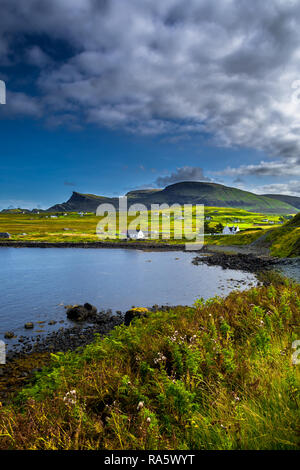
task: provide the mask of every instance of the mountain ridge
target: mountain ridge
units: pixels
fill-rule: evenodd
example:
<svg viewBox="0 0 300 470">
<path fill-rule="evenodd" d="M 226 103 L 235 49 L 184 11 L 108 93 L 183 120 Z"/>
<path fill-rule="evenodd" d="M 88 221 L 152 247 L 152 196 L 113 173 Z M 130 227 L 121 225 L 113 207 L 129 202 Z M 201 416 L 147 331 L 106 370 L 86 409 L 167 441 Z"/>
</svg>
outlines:
<svg viewBox="0 0 300 470">
<path fill-rule="evenodd" d="M 263 195 L 259 195 L 246 191 L 216 183 L 204 182 L 180 182 L 168 186 L 162 189 L 144 189 L 129 191 L 126 195 L 128 199 L 128 204 L 143 203 L 150 209 L 151 204 L 161 204 L 165 203 L 170 205 L 175 203 L 182 204 L 204 204 L 205 206 L 222 207 L 230 207 L 237 208 L 259 212 L 297 213 L 300 209 L 286 202 L 270 197 Z M 91 212 L 95 212 L 99 204 L 104 203 L 108 203 L 114 205 L 117 209 L 119 201 L 118 198 L 114 198 L 80 193 L 74 191 L 68 201 L 50 207 L 47 211 L 52 212 L 76 212 L 80 211 Z"/>
</svg>

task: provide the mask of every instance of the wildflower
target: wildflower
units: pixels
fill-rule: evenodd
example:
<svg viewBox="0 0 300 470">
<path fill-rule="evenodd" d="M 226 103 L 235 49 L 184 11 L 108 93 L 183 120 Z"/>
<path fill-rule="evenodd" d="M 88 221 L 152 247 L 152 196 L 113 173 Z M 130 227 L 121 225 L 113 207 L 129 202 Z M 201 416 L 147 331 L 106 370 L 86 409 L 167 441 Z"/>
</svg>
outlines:
<svg viewBox="0 0 300 470">
<path fill-rule="evenodd" d="M 172 342 L 176 342 L 177 338 L 178 332 L 179 331 L 175 330 L 173 336 L 170 337 L 170 339 Z"/>
<path fill-rule="evenodd" d="M 235 402 L 236 402 L 240 401 L 240 397 L 234 392 L 232 392 L 232 394 L 234 398 Z"/>
<path fill-rule="evenodd" d="M 144 403 L 145 402 L 141 401 L 138 403 L 137 410 L 139 411 L 144 407 Z"/>
<path fill-rule="evenodd" d="M 166 356 L 165 356 L 160 352 L 158 352 L 157 356 L 159 357 L 155 358 L 154 359 L 154 363 L 156 364 L 162 361 L 166 361 L 167 360 Z"/>
<path fill-rule="evenodd" d="M 151 422 L 151 418 L 149 417 L 147 417 L 146 422 L 149 423 Z"/>
<path fill-rule="evenodd" d="M 69 404 L 76 404 L 76 398 L 77 400 L 76 394 L 76 390 L 72 390 L 68 392 L 67 392 L 64 398 L 63 397 L 63 401 Z"/>
</svg>

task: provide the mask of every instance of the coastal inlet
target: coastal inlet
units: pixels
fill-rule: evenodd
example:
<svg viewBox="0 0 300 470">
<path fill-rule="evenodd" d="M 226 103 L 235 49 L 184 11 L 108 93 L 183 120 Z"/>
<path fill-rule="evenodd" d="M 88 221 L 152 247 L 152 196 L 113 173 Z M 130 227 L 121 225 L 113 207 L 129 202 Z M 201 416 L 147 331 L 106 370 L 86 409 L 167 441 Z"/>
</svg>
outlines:
<svg viewBox="0 0 300 470">
<path fill-rule="evenodd" d="M 75 324 L 67 318 L 65 306 L 88 302 L 97 307 L 98 311 L 111 309 L 113 313 L 117 311 L 125 312 L 133 306 L 140 307 L 151 307 L 155 305 L 189 305 L 199 298 L 207 299 L 216 295 L 227 295 L 232 289 L 246 289 L 256 284 L 257 280 L 253 274 L 231 269 L 224 270 L 219 266 L 208 266 L 203 264 L 196 266 L 192 263 L 195 253 L 177 252 L 149 252 L 137 250 L 113 249 L 49 248 L 50 249 L 0 247 L 1 268 L 0 277 L 0 288 L 2 301 L 0 307 L 0 341 L 6 332 L 13 332 L 15 337 L 5 339 L 8 348 L 18 343 L 21 336 L 44 336 L 63 327 L 71 327 Z M 33 323 L 33 328 L 25 329 L 25 323 Z"/>
</svg>

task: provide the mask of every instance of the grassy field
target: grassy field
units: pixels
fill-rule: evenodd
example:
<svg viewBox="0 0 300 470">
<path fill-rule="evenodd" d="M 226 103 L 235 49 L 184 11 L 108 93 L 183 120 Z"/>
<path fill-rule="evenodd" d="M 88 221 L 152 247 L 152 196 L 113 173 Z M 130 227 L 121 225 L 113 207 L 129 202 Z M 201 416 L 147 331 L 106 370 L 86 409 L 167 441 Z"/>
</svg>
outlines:
<svg viewBox="0 0 300 470">
<path fill-rule="evenodd" d="M 300 366 L 292 364 L 292 342 L 300 337 L 300 285 L 274 277 L 273 281 L 267 280 L 263 285 L 244 292 L 232 292 L 225 300 L 217 297 L 204 302 L 200 300 L 192 307 L 179 307 L 150 314 L 147 318 L 137 319 L 128 327 L 119 326 L 105 339 L 96 338 L 95 342 L 81 351 L 52 355 L 52 364 L 37 374 L 34 383 L 22 391 L 11 405 L 0 408 L 0 449 L 165 449 L 300 449 Z"/>
<path fill-rule="evenodd" d="M 11 240 L 20 241 L 68 242 L 94 242 L 99 241 L 96 231 L 97 224 L 101 222 L 101 218 L 91 213 L 81 216 L 76 213 L 67 213 L 67 215 L 60 213 L 21 214 L 16 212 L 10 214 L 0 213 L 0 232 L 7 232 L 11 234 Z M 262 234 L 261 229 L 268 229 L 274 227 L 274 224 L 279 224 L 284 220 L 284 216 L 272 214 L 260 214 L 238 209 L 218 208 L 211 208 L 207 207 L 205 210 L 205 219 L 209 218 L 212 220 L 207 220 L 211 231 L 213 232 L 217 224 L 227 225 L 239 225 L 240 230 L 251 229 L 257 232 L 250 235 L 246 232 L 242 236 L 234 237 L 230 236 L 224 237 L 207 237 L 207 243 L 222 244 L 241 244 L 253 240 Z M 159 227 L 157 236 L 165 242 L 169 240 L 168 231 L 168 224 L 170 224 L 171 234 L 171 239 L 178 236 L 181 231 L 182 221 L 170 214 L 170 210 L 162 211 L 161 223 L 166 224 Z M 196 220 L 195 213 L 191 219 L 186 221 L 186 226 L 191 226 L 195 227 Z M 141 227 L 147 223 L 148 213 L 140 215 Z M 130 217 L 128 222 L 132 222 L 134 218 Z M 178 244 L 181 240 L 176 240 Z"/>
</svg>

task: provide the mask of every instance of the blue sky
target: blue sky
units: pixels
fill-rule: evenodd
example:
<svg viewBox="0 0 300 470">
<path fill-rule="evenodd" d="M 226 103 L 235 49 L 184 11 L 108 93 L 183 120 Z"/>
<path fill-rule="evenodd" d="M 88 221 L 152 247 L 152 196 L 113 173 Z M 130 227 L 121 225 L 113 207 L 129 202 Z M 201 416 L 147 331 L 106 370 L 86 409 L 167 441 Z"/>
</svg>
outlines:
<svg viewBox="0 0 300 470">
<path fill-rule="evenodd" d="M 299 184 L 300 168 L 300 107 L 298 97 L 300 70 L 297 57 L 300 51 L 300 35 L 297 21 L 300 17 L 300 3 L 272 0 L 266 9 L 261 2 L 189 0 L 189 9 L 181 0 L 165 0 L 161 6 L 155 0 L 125 0 L 121 4 L 115 0 L 108 1 L 78 0 L 27 1 L 26 7 L 16 0 L 3 0 L 0 24 L 0 79 L 5 81 L 7 90 L 6 105 L 0 105 L 0 207 L 47 207 L 68 199 L 73 191 L 115 196 L 136 188 L 159 187 L 185 180 L 217 182 L 260 193 L 280 193 L 300 196 Z"/>
</svg>

